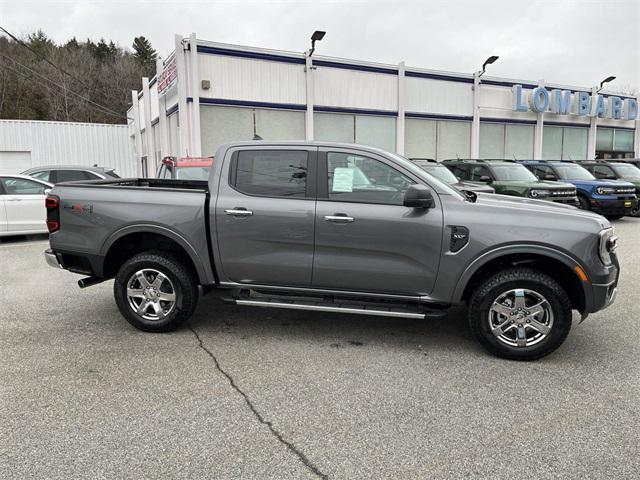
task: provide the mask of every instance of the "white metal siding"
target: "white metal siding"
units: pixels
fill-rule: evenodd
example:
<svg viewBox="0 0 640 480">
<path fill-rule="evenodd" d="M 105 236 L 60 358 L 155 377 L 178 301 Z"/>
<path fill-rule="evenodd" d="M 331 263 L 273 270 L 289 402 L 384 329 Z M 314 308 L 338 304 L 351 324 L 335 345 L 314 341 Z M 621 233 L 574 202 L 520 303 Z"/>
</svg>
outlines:
<svg viewBox="0 0 640 480">
<path fill-rule="evenodd" d="M 314 92 L 316 105 L 326 106 L 397 111 L 398 107 L 398 80 L 396 75 L 341 69 L 329 67 L 317 67 L 314 71 Z"/>
<path fill-rule="evenodd" d="M 405 92 L 406 100 L 405 108 L 407 112 L 414 112 L 466 116 L 472 116 L 473 96 L 472 85 L 468 83 L 446 81 L 413 77 L 405 77 L 406 87 Z"/>
<path fill-rule="evenodd" d="M 203 90 L 200 86 L 200 96 L 207 98 L 216 98 L 263 102 L 297 104 L 305 104 L 305 80 L 304 65 L 204 54 L 200 54 L 199 59 L 199 75 L 202 80 L 210 80 L 212 87 L 208 90 Z"/>
<path fill-rule="evenodd" d="M 0 152 L 31 152 L 31 167 L 43 165 L 96 165 L 116 168 L 117 173 L 122 176 L 136 176 L 134 156 L 129 139 L 129 127 L 125 125 L 118 125 L 60 122 L 12 120 L 0 120 Z"/>
</svg>

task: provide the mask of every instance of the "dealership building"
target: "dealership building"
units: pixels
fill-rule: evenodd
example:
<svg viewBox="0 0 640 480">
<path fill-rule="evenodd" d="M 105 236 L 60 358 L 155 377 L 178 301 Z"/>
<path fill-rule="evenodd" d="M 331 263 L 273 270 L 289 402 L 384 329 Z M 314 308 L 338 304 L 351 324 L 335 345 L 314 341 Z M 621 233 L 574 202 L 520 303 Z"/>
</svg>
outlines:
<svg viewBox="0 0 640 480">
<path fill-rule="evenodd" d="M 638 113 L 638 98 L 619 94 L 595 87 L 577 87 L 549 83 L 492 77 L 488 75 L 447 72 L 407 66 L 403 63 L 387 64 L 327 57 L 317 54 L 289 52 L 217 43 L 197 39 L 194 33 L 189 37 L 175 36 L 175 51 L 163 61 L 158 61 L 158 74 L 152 79 L 142 79 L 142 92 L 132 91 L 132 108 L 128 111 L 130 133 L 140 172 L 153 175 L 160 159 L 166 156 L 212 156 L 219 145 L 231 141 L 259 138 L 267 140 L 313 140 L 355 143 L 375 146 L 410 157 L 444 159 L 457 158 L 574 159 L 640 157 L 640 124 Z"/>
</svg>

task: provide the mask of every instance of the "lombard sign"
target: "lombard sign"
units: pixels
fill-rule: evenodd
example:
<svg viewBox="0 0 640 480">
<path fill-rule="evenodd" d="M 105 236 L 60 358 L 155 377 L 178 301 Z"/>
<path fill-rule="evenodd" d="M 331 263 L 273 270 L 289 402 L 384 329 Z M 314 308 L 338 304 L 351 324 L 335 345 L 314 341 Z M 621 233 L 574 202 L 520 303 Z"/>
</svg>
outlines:
<svg viewBox="0 0 640 480">
<path fill-rule="evenodd" d="M 538 87 L 525 92 L 521 84 L 513 85 L 513 110 L 523 112 L 532 111 L 538 113 L 550 112 L 562 115 L 568 114 L 625 120 L 635 120 L 638 116 L 638 103 L 636 99 L 630 98 L 622 99 L 616 96 L 610 96 L 606 98 L 600 95 L 592 95 L 587 92 L 572 92 L 568 90 L 554 89 L 550 91 L 543 87 Z"/>
<path fill-rule="evenodd" d="M 157 85 L 158 95 L 161 96 L 165 94 L 172 86 L 176 84 L 177 78 L 177 68 L 175 55 L 163 68 L 157 79 Z"/>
</svg>

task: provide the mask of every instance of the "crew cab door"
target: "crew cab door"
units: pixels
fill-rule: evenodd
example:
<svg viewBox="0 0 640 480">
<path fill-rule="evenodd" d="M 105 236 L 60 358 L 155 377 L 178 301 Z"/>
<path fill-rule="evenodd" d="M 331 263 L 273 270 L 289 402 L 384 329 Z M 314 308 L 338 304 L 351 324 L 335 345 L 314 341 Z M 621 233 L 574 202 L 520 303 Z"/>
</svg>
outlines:
<svg viewBox="0 0 640 480">
<path fill-rule="evenodd" d="M 46 231 L 46 212 L 44 204 L 46 185 L 40 183 L 32 180 L 16 177 L 5 177 L 0 179 L 4 192 L 2 195 L 4 203 L 8 231 Z"/>
<path fill-rule="evenodd" d="M 311 282 L 314 236 L 316 147 L 238 147 L 228 152 L 221 169 L 215 213 L 215 221 L 220 263 L 225 280 L 239 283 L 268 284 L 308 287 Z"/>
<path fill-rule="evenodd" d="M 414 295 L 430 293 L 433 288 L 440 260 L 443 222 L 442 208 L 438 196 L 434 193 L 435 207 L 430 209 L 416 209 L 403 206 L 404 194 L 409 185 L 419 182 L 411 172 L 403 170 L 385 157 L 343 148 L 321 148 L 319 152 L 318 173 L 318 197 L 315 228 L 315 248 L 312 287 L 319 288 Z"/>
</svg>

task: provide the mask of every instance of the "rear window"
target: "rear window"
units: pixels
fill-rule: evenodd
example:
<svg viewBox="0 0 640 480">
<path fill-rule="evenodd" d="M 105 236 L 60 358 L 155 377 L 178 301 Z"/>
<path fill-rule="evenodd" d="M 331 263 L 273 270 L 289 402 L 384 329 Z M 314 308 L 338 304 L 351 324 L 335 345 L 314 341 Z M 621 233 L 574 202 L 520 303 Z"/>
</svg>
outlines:
<svg viewBox="0 0 640 480">
<path fill-rule="evenodd" d="M 273 197 L 304 198 L 306 194 L 308 163 L 308 152 L 304 151 L 252 150 L 250 151 L 239 151 L 231 166 L 231 185 L 240 192 L 250 195 Z"/>
<path fill-rule="evenodd" d="M 80 170 L 56 170 L 56 183 L 71 181 L 90 180 L 94 180 L 100 177 L 94 175 L 89 172 L 84 171 Z"/>
</svg>

